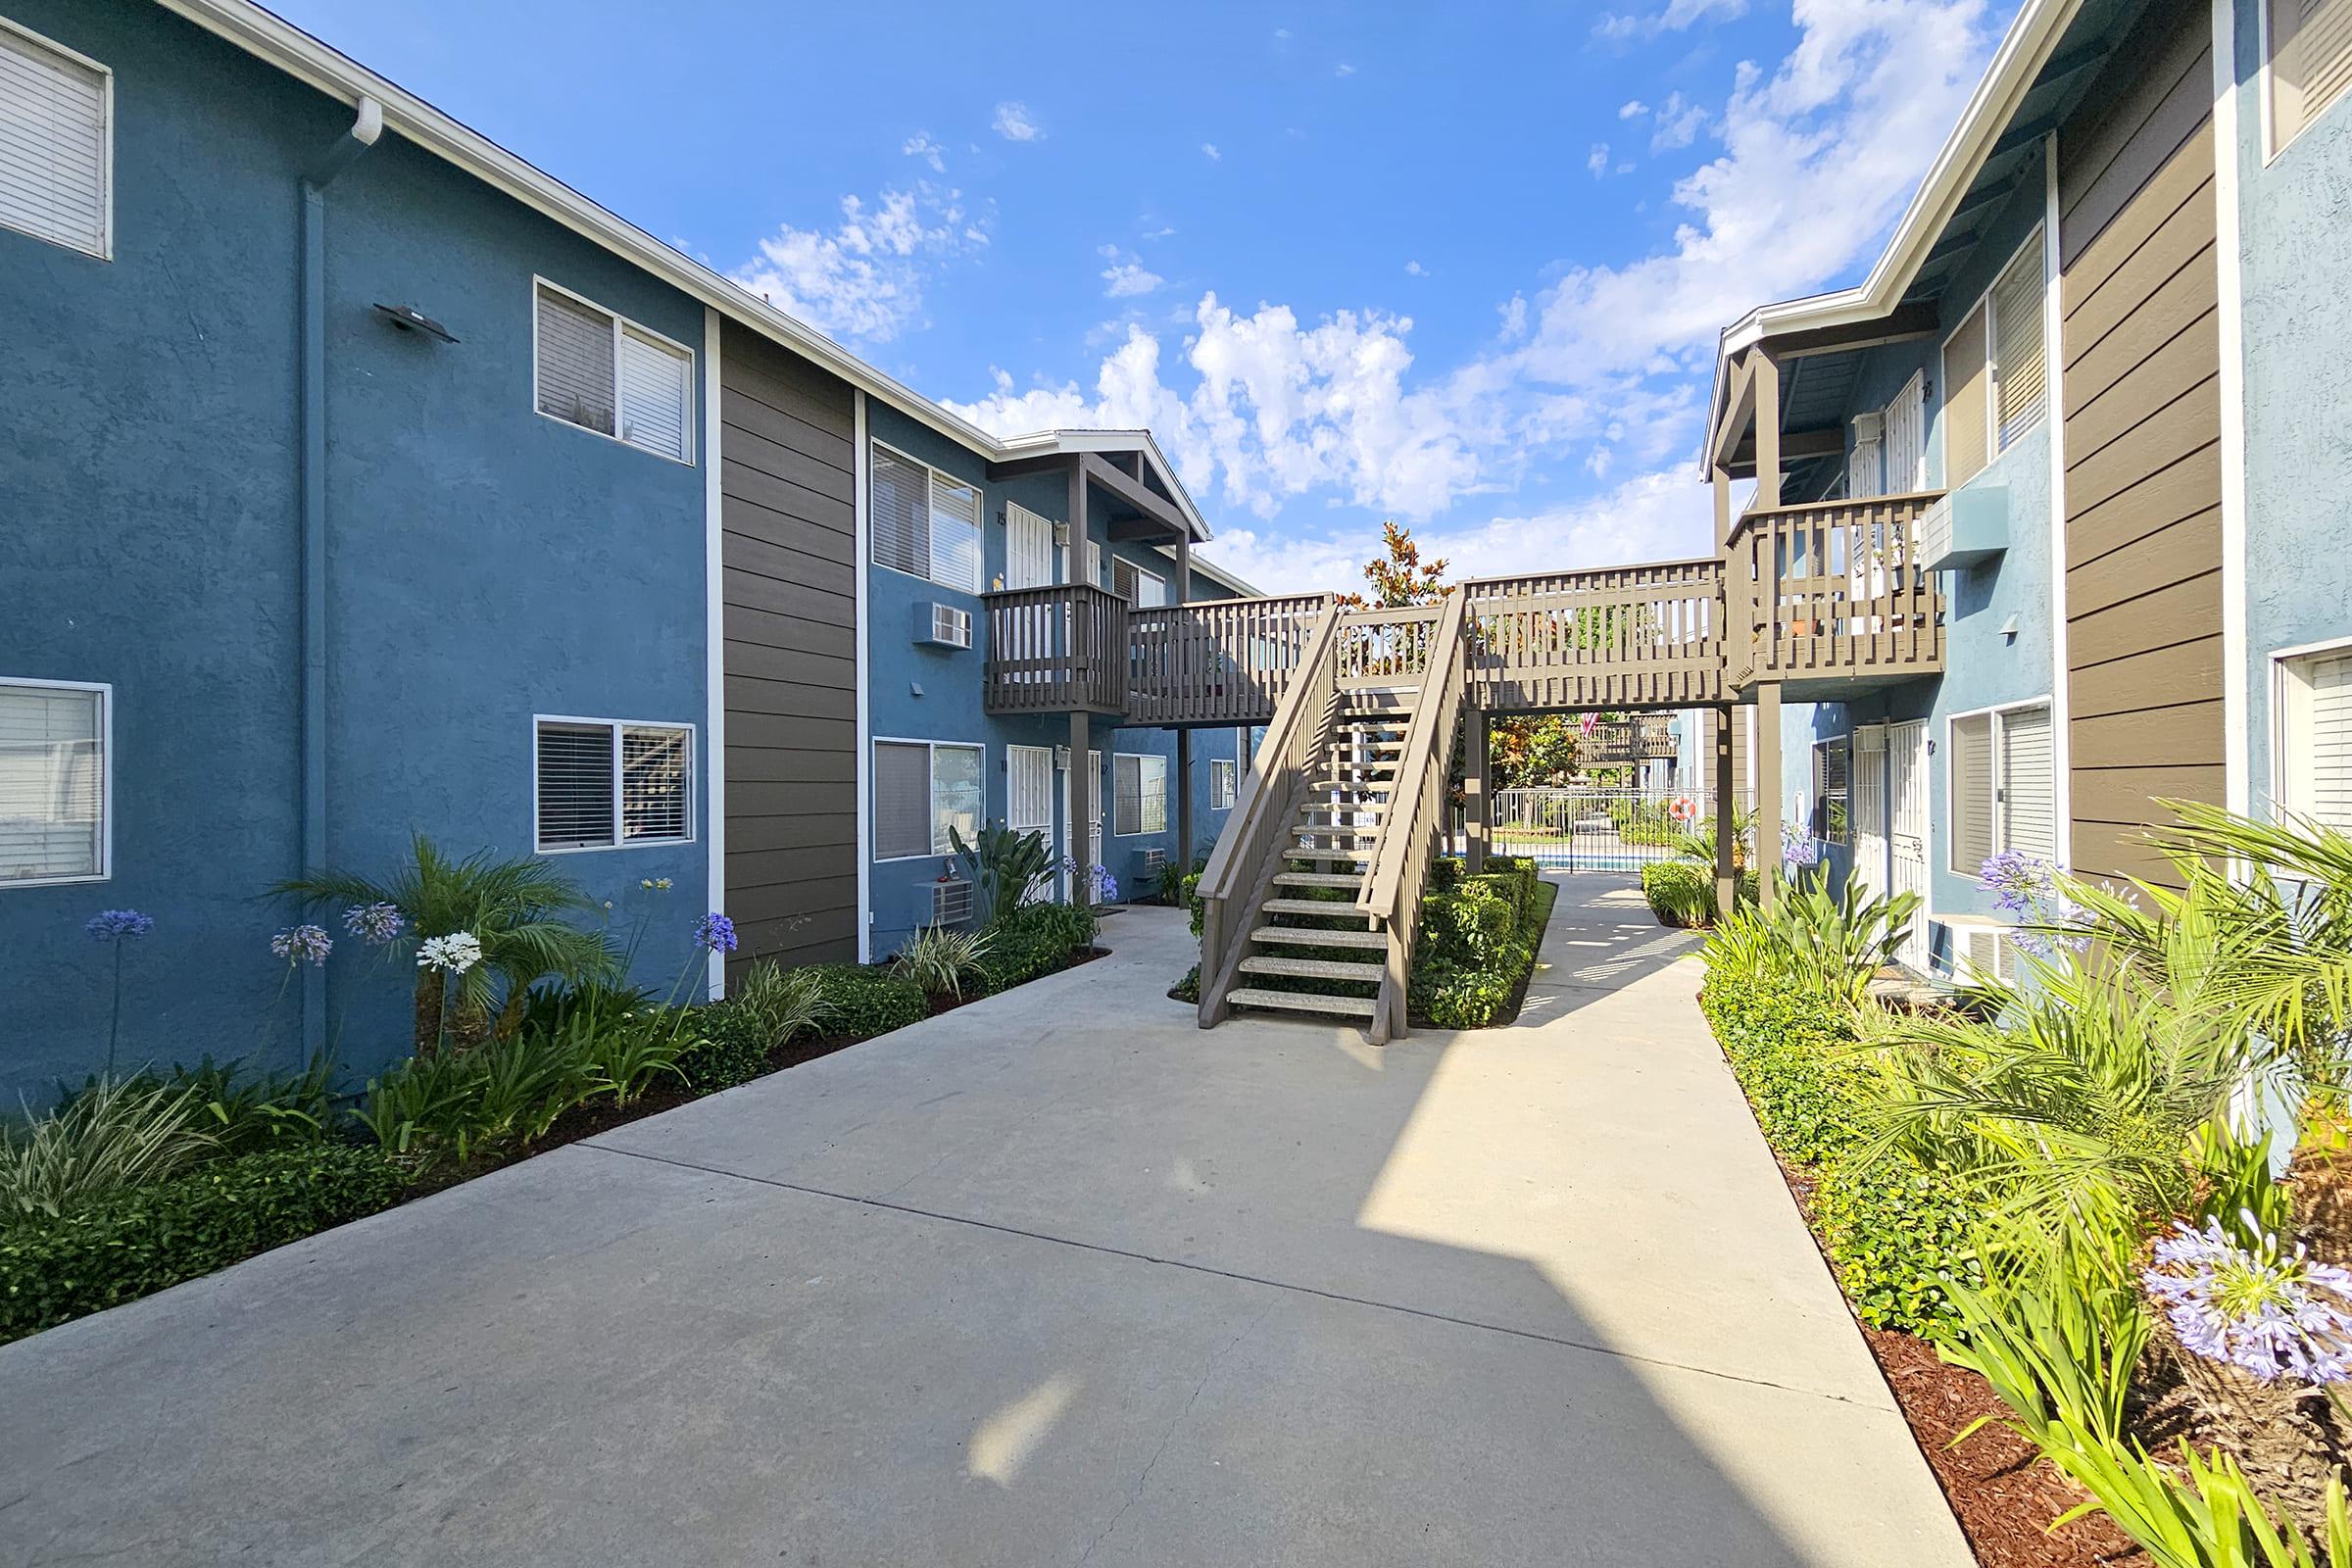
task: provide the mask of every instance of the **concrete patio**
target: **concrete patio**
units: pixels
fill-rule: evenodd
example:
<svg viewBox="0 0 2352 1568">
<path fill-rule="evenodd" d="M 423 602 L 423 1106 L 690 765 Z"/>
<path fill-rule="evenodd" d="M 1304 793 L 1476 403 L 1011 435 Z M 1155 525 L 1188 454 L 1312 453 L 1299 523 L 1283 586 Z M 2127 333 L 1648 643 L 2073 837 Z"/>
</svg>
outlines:
<svg viewBox="0 0 2352 1568">
<path fill-rule="evenodd" d="M 1204 1034 L 1163 992 L 1191 960 L 1180 914 L 1136 909 L 1108 927 L 1111 957 L 0 1350 L 0 1561 L 336 1564 L 1119 1564 L 1965 1565 L 1972 1560 L 1696 1012 L 1690 938 L 1661 931 L 1618 879 L 1569 877 L 1527 1008 L 1516 1027 L 1365 1047 L 1352 1029 L 1246 1019 Z"/>
</svg>

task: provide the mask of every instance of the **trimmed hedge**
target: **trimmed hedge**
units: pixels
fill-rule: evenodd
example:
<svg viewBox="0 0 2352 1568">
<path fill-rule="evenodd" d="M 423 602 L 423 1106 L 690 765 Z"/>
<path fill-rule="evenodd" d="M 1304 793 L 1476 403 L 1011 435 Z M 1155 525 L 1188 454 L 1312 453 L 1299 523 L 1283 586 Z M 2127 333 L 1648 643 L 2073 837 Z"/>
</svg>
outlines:
<svg viewBox="0 0 2352 1568">
<path fill-rule="evenodd" d="M 1701 1004 L 1769 1145 L 1791 1163 L 1812 1167 L 1814 1211 L 1825 1253 L 1860 1320 L 1874 1327 L 1904 1330 L 1932 1340 L 1956 1325 L 1956 1312 L 1943 1288 L 1947 1282 L 1983 1283 L 1969 1239 L 1973 1214 L 1952 1193 L 1952 1185 L 1893 1154 L 1872 1163 L 1862 1160 L 1872 1090 L 1868 1072 L 1848 1054 L 1856 1038 L 1850 1015 L 1835 1001 L 1709 968 Z"/>
<path fill-rule="evenodd" d="M 1471 877 L 1453 859 L 1438 859 L 1423 899 L 1421 924 L 1408 986 L 1409 1010 L 1439 1028 L 1478 1028 L 1494 1023 L 1511 1003 L 1534 963 L 1535 948 L 1550 906 L 1536 863 L 1525 858 L 1494 857 L 1487 871 Z"/>
<path fill-rule="evenodd" d="M 106 1195 L 57 1217 L 24 1221 L 0 1228 L 0 1343 L 165 1289 L 321 1230 L 389 1206 L 404 1189 L 404 1174 L 380 1150 L 321 1141 L 217 1160 L 154 1186 Z"/>
<path fill-rule="evenodd" d="M 921 1021 L 929 1014 L 928 999 L 917 985 L 894 978 L 883 970 L 852 964 L 819 966 L 829 1032 L 860 1036 L 875 1036 Z"/>
<path fill-rule="evenodd" d="M 702 1037 L 677 1057 L 676 1066 L 686 1087 L 696 1095 L 710 1094 L 745 1083 L 767 1072 L 773 1044 L 763 1023 L 749 1010 L 734 1003 L 721 1001 L 700 1007 L 696 1018 Z"/>
</svg>

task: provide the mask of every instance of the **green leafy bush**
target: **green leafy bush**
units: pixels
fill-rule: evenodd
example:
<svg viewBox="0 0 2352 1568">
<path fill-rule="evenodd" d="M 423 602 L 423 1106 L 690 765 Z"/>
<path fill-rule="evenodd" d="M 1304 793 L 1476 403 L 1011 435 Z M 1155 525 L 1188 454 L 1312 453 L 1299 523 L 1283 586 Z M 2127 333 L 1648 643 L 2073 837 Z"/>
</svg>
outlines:
<svg viewBox="0 0 2352 1568">
<path fill-rule="evenodd" d="M 1981 1285 L 1984 1272 L 1972 1235 L 1979 1216 L 1945 1178 L 1895 1156 L 1873 1161 L 1851 1156 L 1821 1167 L 1813 1199 L 1823 1245 L 1841 1287 L 1861 1321 L 1876 1328 L 1903 1330 L 1934 1341 L 1950 1337 L 1958 1323 L 1951 1285 Z"/>
<path fill-rule="evenodd" d="M 54 1216 L 72 1204 L 100 1194 L 159 1180 L 220 1152 L 213 1122 L 193 1090 L 141 1079 L 97 1082 L 19 1129 L 0 1125 L 0 1216 L 40 1213 Z"/>
<path fill-rule="evenodd" d="M 1524 858 L 1493 857 L 1487 871 L 1472 877 L 1455 860 L 1438 859 L 1424 894 L 1420 928 L 1408 980 L 1408 1011 L 1438 1028 L 1478 1028 L 1497 1021 L 1534 965 L 1535 948 L 1556 891 L 1543 882 L 1535 862 Z"/>
<path fill-rule="evenodd" d="M 695 1009 L 696 1039 L 680 1054 L 676 1066 L 685 1085 L 697 1095 L 713 1093 L 750 1081 L 767 1071 L 775 1041 L 767 1021 L 739 999 L 714 1003 Z"/>
<path fill-rule="evenodd" d="M 1642 889 L 1652 910 L 1662 925 L 1695 928 L 1713 925 L 1719 916 L 1713 864 L 1683 859 L 1645 864 L 1642 873 Z M 1755 904 L 1758 879 L 1753 871 L 1740 872 L 1738 900 L 1742 906 Z"/>
<path fill-rule="evenodd" d="M 1776 980 L 1749 978 L 1711 964 L 1702 996 L 1702 1007 L 1768 1143 L 1785 1157 L 1812 1165 L 1860 1149 L 1869 1136 L 1862 1120 L 1863 1070 L 1851 1055 L 1856 1034 L 1851 1014 L 1819 997 L 1787 989 Z"/>
<path fill-rule="evenodd" d="M 808 968 L 784 968 L 771 958 L 752 962 L 733 994 L 733 1001 L 762 1028 L 771 1047 L 780 1047 L 818 1028 L 825 1021 L 821 977 Z"/>
<path fill-rule="evenodd" d="M 471 1050 L 410 1057 L 368 1082 L 357 1119 L 384 1150 L 421 1171 L 453 1157 L 460 1165 L 479 1155 L 526 1145 L 545 1134 L 558 1116 L 601 1088 L 599 1072 L 581 1054 L 581 1044 L 568 1029 L 561 1033 L 524 1032 L 510 1040 L 491 1040 Z"/>
<path fill-rule="evenodd" d="M 976 965 L 979 977 L 988 993 L 1000 992 L 1055 971 L 1067 965 L 1074 952 L 1091 944 L 1097 920 L 1090 909 L 1055 904 L 1039 904 L 1023 908 L 1001 925 L 995 933 L 989 950 Z"/>
<path fill-rule="evenodd" d="M 927 995 L 946 995 L 961 999 L 966 979 L 978 978 L 981 962 L 992 947 L 990 933 L 961 931 L 934 925 L 914 932 L 891 962 L 891 973 Z"/>
<path fill-rule="evenodd" d="M 0 1342 L 144 1296 L 391 1204 L 404 1185 L 401 1171 L 380 1150 L 314 1141 L 213 1161 L 160 1183 L 111 1194 L 69 1208 L 59 1216 L 30 1218 L 0 1227 Z"/>
<path fill-rule="evenodd" d="M 919 988 L 880 970 L 846 964 L 819 967 L 816 971 L 822 978 L 822 989 L 831 1027 L 846 1035 L 871 1038 L 920 1021 L 928 1015 L 928 1000 Z"/>
</svg>

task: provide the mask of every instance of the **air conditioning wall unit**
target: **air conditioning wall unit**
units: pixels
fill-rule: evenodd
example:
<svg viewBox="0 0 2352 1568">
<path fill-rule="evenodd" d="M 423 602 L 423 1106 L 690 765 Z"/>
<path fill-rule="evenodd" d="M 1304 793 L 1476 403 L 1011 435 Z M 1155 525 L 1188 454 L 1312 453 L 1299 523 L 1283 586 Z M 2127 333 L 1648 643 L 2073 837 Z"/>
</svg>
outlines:
<svg viewBox="0 0 2352 1568">
<path fill-rule="evenodd" d="M 929 646 L 964 650 L 972 648 L 973 618 L 969 610 L 943 603 L 917 603 L 915 610 L 915 641 Z"/>
<path fill-rule="evenodd" d="M 1940 922 L 1948 934 L 1951 976 L 1964 984 L 1983 976 L 2004 982 L 2016 982 L 2023 968 L 2016 944 L 2019 928 L 2001 921 L 1965 918 Z"/>
<path fill-rule="evenodd" d="M 1135 852 L 1138 874 L 1148 877 L 1156 877 L 1164 871 L 1167 863 L 1167 851 L 1163 848 L 1144 848 Z"/>
<path fill-rule="evenodd" d="M 967 923 L 973 916 L 973 883 L 963 879 L 948 879 L 926 884 L 928 895 L 928 918 L 925 923 L 931 926 L 953 926 Z"/>
</svg>

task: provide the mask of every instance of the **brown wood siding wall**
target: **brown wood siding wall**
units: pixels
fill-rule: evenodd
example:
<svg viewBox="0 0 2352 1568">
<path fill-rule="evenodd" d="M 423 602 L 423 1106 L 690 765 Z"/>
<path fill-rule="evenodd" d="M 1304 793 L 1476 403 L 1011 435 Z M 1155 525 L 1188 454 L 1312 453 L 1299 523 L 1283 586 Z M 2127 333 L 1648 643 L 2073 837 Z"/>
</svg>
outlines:
<svg viewBox="0 0 2352 1568">
<path fill-rule="evenodd" d="M 764 956 L 792 963 L 852 960 L 858 953 L 854 395 L 847 383 L 729 322 L 721 350 L 721 487 L 726 765 L 726 903 L 740 933 L 736 964 Z"/>
<path fill-rule="evenodd" d="M 2223 798 L 2219 355 L 2210 24 L 2204 6 L 2162 0 L 2133 31 L 2133 49 L 2107 70 L 2125 80 L 2059 131 L 2067 543 L 2066 551 L 2073 865 L 2082 876 L 2172 878 L 2139 839 L 2162 816 L 2156 798 Z"/>
</svg>

